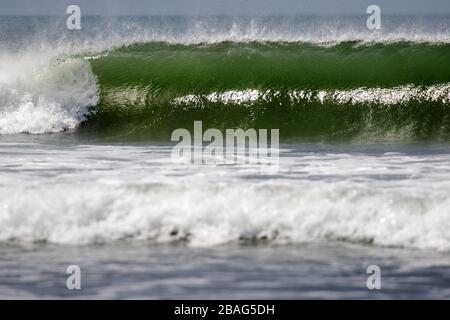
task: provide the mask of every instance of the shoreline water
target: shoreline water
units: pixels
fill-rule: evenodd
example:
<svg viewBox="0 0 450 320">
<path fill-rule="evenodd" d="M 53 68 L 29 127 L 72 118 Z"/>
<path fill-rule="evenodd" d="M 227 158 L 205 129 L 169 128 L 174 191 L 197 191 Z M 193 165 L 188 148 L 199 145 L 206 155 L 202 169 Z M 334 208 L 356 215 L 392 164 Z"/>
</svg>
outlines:
<svg viewBox="0 0 450 320">
<path fill-rule="evenodd" d="M 387 248 L 340 243 L 321 243 L 284 246 L 262 245 L 239 246 L 228 245 L 211 248 L 191 248 L 183 246 L 150 246 L 143 244 L 121 244 L 78 246 L 34 245 L 30 247 L 0 247 L 0 299 L 41 299 L 237 299 L 445 299 L 450 297 L 448 282 L 450 275 L 450 255 L 430 251 Z M 71 291 L 66 289 L 66 267 L 73 264 L 80 265 L 82 289 Z M 365 271 L 369 265 L 379 265 L 382 271 L 381 290 L 369 290 L 365 284 L 370 275 Z"/>
</svg>

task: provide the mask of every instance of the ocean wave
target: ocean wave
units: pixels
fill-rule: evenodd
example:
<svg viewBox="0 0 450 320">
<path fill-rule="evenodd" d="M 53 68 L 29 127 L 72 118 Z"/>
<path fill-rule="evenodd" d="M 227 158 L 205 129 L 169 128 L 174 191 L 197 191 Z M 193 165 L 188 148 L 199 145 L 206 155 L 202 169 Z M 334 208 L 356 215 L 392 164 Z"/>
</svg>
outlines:
<svg viewBox="0 0 450 320">
<path fill-rule="evenodd" d="M 448 235 L 448 185 L 439 190 L 429 190 L 431 196 L 425 193 L 380 188 L 375 190 L 363 183 L 338 182 L 331 184 L 325 182 L 303 183 L 299 180 L 297 185 L 282 182 L 273 183 L 225 185 L 201 184 L 191 182 L 187 184 L 180 180 L 177 184 L 152 183 L 120 184 L 107 180 L 89 184 L 73 184 L 10 190 L 8 197 L 1 198 L 0 231 L 0 241 L 21 243 L 42 242 L 61 244 L 78 244 L 107 243 L 119 241 L 146 241 L 150 243 L 174 243 L 183 242 L 193 246 L 210 246 L 231 243 L 270 243 L 279 244 L 321 241 L 343 241 L 386 246 L 446 250 L 450 250 L 450 239 Z"/>
<path fill-rule="evenodd" d="M 444 17 L 438 16 L 430 22 L 426 19 L 398 17 L 386 17 L 384 30 L 373 32 L 367 30 L 360 17 L 202 17 L 198 18 L 186 17 L 85 18 L 83 33 L 69 33 L 59 19 L 30 17 L 0 18 L 1 31 L 0 60 L 0 134 L 28 133 L 37 134 L 58 132 L 86 125 L 79 130 L 94 128 L 103 136 L 123 136 L 125 131 L 157 138 L 170 136 L 167 131 L 199 120 L 216 127 L 279 127 L 287 138 L 308 137 L 355 137 L 369 127 L 384 134 L 400 130 L 411 137 L 447 139 L 449 130 L 448 118 L 449 50 L 450 33 Z M 318 124 L 330 116 L 337 121 Z M 107 35 L 101 30 L 112 30 Z"/>
<path fill-rule="evenodd" d="M 190 128 L 194 120 L 202 120 L 205 126 L 219 129 L 234 128 L 278 128 L 282 139 L 313 139 L 318 140 L 367 138 L 368 143 L 373 140 L 447 140 L 450 132 L 449 96 L 450 92 L 448 45 L 413 44 L 409 43 L 379 44 L 361 46 L 357 43 L 344 43 L 331 47 L 297 43 L 228 43 L 193 45 L 172 45 L 165 43 L 149 43 L 124 47 L 107 53 L 90 60 L 101 89 L 101 99 L 96 113 L 83 128 L 110 136 L 142 139 L 148 137 L 167 140 L 173 130 L 181 127 Z"/>
</svg>

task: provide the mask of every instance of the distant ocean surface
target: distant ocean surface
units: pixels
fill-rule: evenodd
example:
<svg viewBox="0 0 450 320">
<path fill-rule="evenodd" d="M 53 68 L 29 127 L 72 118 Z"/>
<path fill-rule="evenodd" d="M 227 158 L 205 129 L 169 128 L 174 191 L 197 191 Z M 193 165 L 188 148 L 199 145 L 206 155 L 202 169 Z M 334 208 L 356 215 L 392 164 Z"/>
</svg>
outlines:
<svg viewBox="0 0 450 320">
<path fill-rule="evenodd" d="M 0 17 L 0 298 L 74 298 L 362 298 L 449 297 L 450 232 L 450 16 L 384 16 L 382 30 L 367 30 L 365 16 L 169 17 L 85 17 L 80 31 L 68 31 L 64 17 Z M 170 135 L 176 128 L 192 129 L 194 120 L 202 120 L 204 128 L 280 129 L 280 168 L 277 174 L 262 174 L 257 165 L 201 166 L 172 163 Z M 91 281 L 78 296 L 65 289 L 65 264 L 79 264 Z M 376 293 L 366 290 L 366 266 L 374 264 L 386 269 L 386 288 Z"/>
</svg>

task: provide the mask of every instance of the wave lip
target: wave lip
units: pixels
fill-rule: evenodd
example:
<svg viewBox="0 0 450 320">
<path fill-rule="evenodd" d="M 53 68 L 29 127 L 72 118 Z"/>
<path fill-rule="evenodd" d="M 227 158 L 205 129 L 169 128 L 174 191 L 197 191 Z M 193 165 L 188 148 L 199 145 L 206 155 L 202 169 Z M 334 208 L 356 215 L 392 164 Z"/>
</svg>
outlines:
<svg viewBox="0 0 450 320">
<path fill-rule="evenodd" d="M 73 43 L 72 50 L 80 49 L 85 52 L 99 52 L 137 43 L 163 42 L 174 44 L 209 44 L 225 42 L 267 42 L 312 43 L 326 45 L 335 45 L 343 42 L 358 41 L 365 43 L 390 43 L 402 41 L 418 43 L 450 44 L 449 15 L 408 16 L 383 15 L 383 30 L 369 30 L 366 26 L 367 14 L 353 16 L 246 16 L 171 16 L 127 17 L 83 17 L 83 32 L 76 34 L 67 30 L 64 19 L 48 17 L 0 17 L 0 48 L 3 46 L 15 48 L 27 47 L 30 42 L 47 42 L 55 47 L 64 46 L 68 43 Z"/>
<path fill-rule="evenodd" d="M 130 87 L 134 89 L 148 88 L 148 95 L 208 94 L 215 92 L 232 90 L 323 89 L 390 88 L 403 85 L 427 86 L 448 83 L 450 68 L 448 57 L 450 50 L 450 45 L 441 45 L 417 44 L 400 42 L 396 43 L 363 45 L 353 42 L 344 42 L 334 46 L 326 47 L 309 43 L 260 42 L 240 43 L 225 42 L 213 44 L 185 45 L 175 45 L 159 42 L 149 42 L 112 50 L 106 55 L 90 60 L 94 71 L 98 75 L 101 86 L 105 89 L 119 89 Z"/>
</svg>

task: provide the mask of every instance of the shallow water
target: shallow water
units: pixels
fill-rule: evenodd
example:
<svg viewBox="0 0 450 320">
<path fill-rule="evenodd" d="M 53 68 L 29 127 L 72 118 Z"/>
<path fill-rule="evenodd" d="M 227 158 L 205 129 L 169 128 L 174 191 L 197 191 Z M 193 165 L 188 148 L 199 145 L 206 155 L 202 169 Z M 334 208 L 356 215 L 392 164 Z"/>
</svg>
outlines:
<svg viewBox="0 0 450 320">
<path fill-rule="evenodd" d="M 0 247 L 0 298 L 47 299 L 246 299 L 433 299 L 450 298 L 450 255 L 429 251 L 381 248 L 340 243 L 287 246 L 220 246 L 212 248 L 191 248 L 183 246 L 156 246 L 143 244 L 113 244 L 102 246 L 77 246 L 73 247 L 42 245 L 23 247 Z M 81 270 L 81 290 L 67 290 L 66 285 L 66 267 L 77 264 Z M 381 268 L 381 290 L 367 290 L 367 266 L 376 264 Z"/>
</svg>

